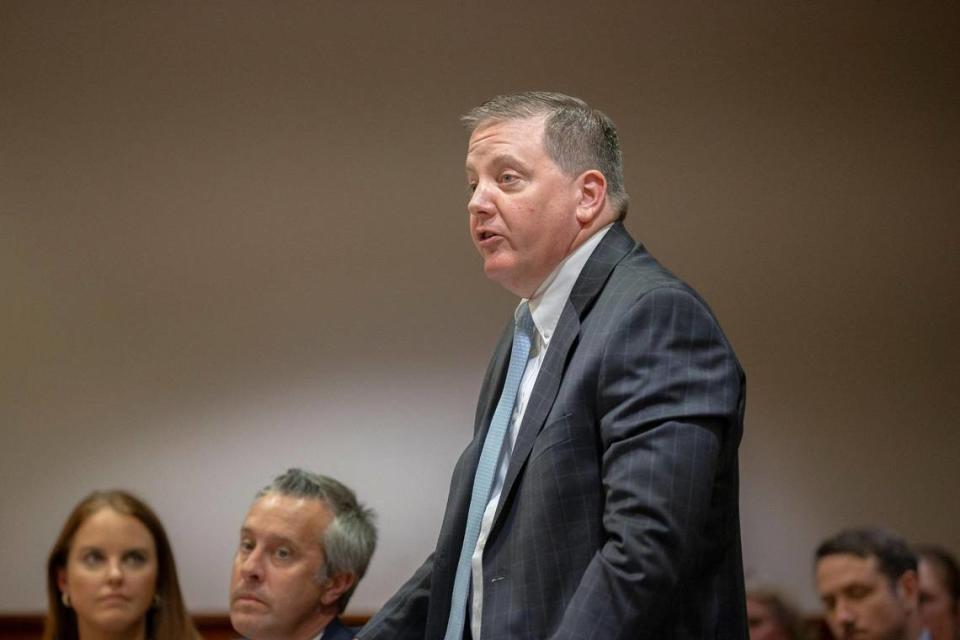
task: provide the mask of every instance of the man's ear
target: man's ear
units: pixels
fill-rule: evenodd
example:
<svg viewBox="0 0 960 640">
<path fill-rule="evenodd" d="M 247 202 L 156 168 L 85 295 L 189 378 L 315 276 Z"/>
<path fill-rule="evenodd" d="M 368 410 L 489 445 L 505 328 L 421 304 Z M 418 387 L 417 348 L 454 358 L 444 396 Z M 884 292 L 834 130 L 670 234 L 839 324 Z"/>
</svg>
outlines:
<svg viewBox="0 0 960 640">
<path fill-rule="evenodd" d="M 357 583 L 357 578 L 352 572 L 339 572 L 328 578 L 326 582 L 327 588 L 321 596 L 321 601 L 323 605 L 328 606 L 334 605 L 341 597 L 342 595 Z"/>
<path fill-rule="evenodd" d="M 588 170 L 581 174 L 577 179 L 578 198 L 576 214 L 577 219 L 581 226 L 588 226 L 601 215 L 605 208 L 607 184 L 605 178 L 601 172 L 596 170 Z"/>
<path fill-rule="evenodd" d="M 896 586 L 896 592 L 905 605 L 912 610 L 917 610 L 919 603 L 919 579 L 916 571 L 912 570 L 907 570 L 897 579 Z"/>
</svg>

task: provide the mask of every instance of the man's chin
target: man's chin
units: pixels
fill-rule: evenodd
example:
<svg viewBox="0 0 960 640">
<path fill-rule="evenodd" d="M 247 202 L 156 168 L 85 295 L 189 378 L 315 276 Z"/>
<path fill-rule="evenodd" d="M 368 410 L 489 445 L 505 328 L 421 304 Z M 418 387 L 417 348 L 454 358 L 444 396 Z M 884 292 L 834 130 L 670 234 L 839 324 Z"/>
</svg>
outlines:
<svg viewBox="0 0 960 640">
<path fill-rule="evenodd" d="M 502 256 L 496 255 L 489 255 L 484 257 L 484 262 L 483 266 L 485 275 L 490 279 L 499 282 L 500 280 L 509 277 L 510 265 L 506 264 Z"/>
<path fill-rule="evenodd" d="M 235 631 L 246 638 L 255 638 L 262 637 L 262 631 L 267 621 L 263 619 L 263 615 L 257 615 L 247 611 L 242 608 L 238 609 L 235 604 L 231 609 L 230 616 L 231 624 Z"/>
<path fill-rule="evenodd" d="M 533 292 L 527 290 L 531 287 L 526 287 L 521 283 L 517 281 L 515 270 L 512 264 L 508 266 L 499 261 L 490 259 L 484 262 L 484 273 L 487 278 L 519 297 L 529 297 Z"/>
</svg>

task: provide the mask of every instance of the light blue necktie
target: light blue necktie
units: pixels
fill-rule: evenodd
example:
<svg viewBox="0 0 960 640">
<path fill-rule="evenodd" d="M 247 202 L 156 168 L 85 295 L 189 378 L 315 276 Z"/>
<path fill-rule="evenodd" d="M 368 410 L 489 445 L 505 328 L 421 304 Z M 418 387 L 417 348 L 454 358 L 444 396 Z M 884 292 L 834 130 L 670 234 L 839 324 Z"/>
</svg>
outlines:
<svg viewBox="0 0 960 640">
<path fill-rule="evenodd" d="M 485 439 L 475 475 L 467 521 L 452 594 L 450 613 L 444 640 L 462 640 L 466 614 L 466 604 L 471 582 L 471 559 L 476 547 L 484 513 L 487 507 L 505 436 L 512 416 L 517 394 L 526 366 L 533 336 L 534 325 L 527 302 L 523 302 L 518 310 L 509 365 L 501 395 Z"/>
</svg>

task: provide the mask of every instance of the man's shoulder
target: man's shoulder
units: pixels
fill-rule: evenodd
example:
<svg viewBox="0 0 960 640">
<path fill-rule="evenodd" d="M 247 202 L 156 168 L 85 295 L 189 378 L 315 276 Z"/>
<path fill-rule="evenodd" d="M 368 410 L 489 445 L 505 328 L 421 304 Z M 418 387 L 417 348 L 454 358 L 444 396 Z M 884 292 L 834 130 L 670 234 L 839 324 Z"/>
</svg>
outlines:
<svg viewBox="0 0 960 640">
<path fill-rule="evenodd" d="M 637 243 L 623 225 L 621 221 L 613 225 L 591 258 L 596 261 L 593 266 L 602 272 L 604 263 L 613 265 L 604 287 L 617 289 L 622 294 L 627 294 L 632 291 L 637 296 L 654 289 L 666 287 L 693 292 L 691 288 L 655 258 L 641 243 Z"/>
<path fill-rule="evenodd" d="M 637 245 L 614 267 L 603 289 L 605 295 L 629 304 L 653 291 L 660 291 L 667 295 L 691 296 L 703 302 L 701 296 L 687 283 L 662 264 L 641 245 Z"/>
<path fill-rule="evenodd" d="M 601 289 L 595 307 L 598 317 L 606 317 L 608 321 L 641 312 L 648 321 L 652 316 L 671 323 L 676 313 L 681 310 L 695 320 L 696 325 L 723 336 L 719 321 L 705 298 L 691 286 L 658 261 L 642 244 L 636 244 L 615 265 Z"/>
</svg>

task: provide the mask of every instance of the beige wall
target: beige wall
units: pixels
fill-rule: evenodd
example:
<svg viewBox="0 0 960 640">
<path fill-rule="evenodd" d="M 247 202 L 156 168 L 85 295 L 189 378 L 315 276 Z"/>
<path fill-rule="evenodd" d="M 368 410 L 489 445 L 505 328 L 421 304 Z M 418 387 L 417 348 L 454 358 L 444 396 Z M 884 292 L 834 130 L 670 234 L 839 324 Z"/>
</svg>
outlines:
<svg viewBox="0 0 960 640">
<path fill-rule="evenodd" d="M 94 487 L 123 486 L 139 492 L 159 510 L 173 536 L 188 602 L 197 611 L 224 611 L 228 567 L 239 524 L 251 494 L 277 472 L 297 464 L 338 476 L 381 513 L 382 545 L 351 609 L 372 612 L 428 552 L 436 536 L 454 458 L 469 438 L 475 397 L 488 354 L 514 300 L 483 279 L 467 237 L 459 114 L 491 94 L 527 88 L 553 88 L 581 96 L 607 111 L 621 127 L 632 208 L 628 226 L 650 249 L 709 298 L 747 369 L 750 401 L 741 461 L 745 558 L 751 580 L 780 585 L 811 609 L 809 556 L 818 539 L 845 525 L 884 522 L 915 540 L 944 542 L 960 553 L 958 379 L 960 153 L 960 22 L 956 3 L 857 2 L 701 3 L 314 0 L 310 2 L 64 3 L 0 1 L 0 496 L 0 613 L 42 608 L 44 556 L 71 504 Z"/>
</svg>

